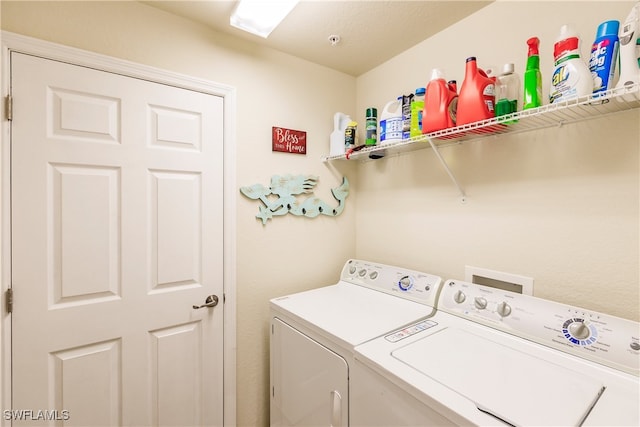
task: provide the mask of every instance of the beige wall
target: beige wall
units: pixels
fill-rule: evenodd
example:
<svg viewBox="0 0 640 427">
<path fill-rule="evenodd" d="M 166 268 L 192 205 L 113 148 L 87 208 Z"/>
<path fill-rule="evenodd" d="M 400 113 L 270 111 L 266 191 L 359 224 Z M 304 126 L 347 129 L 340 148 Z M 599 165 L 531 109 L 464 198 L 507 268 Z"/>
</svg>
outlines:
<svg viewBox="0 0 640 427">
<path fill-rule="evenodd" d="M 237 89 L 236 181 L 237 187 L 259 183 L 268 186 L 271 176 L 282 174 L 312 174 L 320 177 L 314 194 L 329 203 L 335 203 L 329 188 L 339 185 L 344 174 L 356 188 L 356 177 L 348 165 L 326 165 L 319 160 L 328 150 L 333 114 L 338 110 L 355 116 L 355 78 L 272 50 L 266 49 L 213 32 L 203 26 L 136 2 L 10 2 L 2 0 L 2 30 L 8 31 L 116 57 L 233 86 Z M 337 281 L 340 265 L 355 253 L 355 198 L 353 190 L 342 215 L 336 218 L 322 217 L 312 219 L 289 216 L 276 218 L 264 226 L 255 218 L 259 203 L 237 194 L 237 421 L 240 426 L 268 425 L 268 302 L 271 298 Z M 278 126 L 307 131 L 307 156 L 271 152 L 271 126 Z"/>
<path fill-rule="evenodd" d="M 636 320 L 640 320 L 639 301 L 639 171 L 640 111 L 636 110 L 613 116 L 519 135 L 499 136 L 442 149 L 442 153 L 468 195 L 466 204 L 461 203 L 456 189 L 430 149 L 359 165 L 358 174 L 357 217 L 357 257 L 435 272 L 447 278 L 464 278 L 464 266 L 469 265 L 530 276 L 535 279 L 534 295 Z M 448 78 L 463 82 L 465 58 L 476 55 L 482 67 L 513 62 L 519 74 L 524 70 L 527 52 L 526 39 L 535 35 L 541 39 L 541 67 L 546 98 L 552 70 L 553 44 L 562 24 L 572 22 L 582 37 L 582 54 L 587 58 L 597 25 L 608 18 L 624 21 L 634 2 L 496 2 L 357 79 L 357 110 L 362 121 L 366 107 L 377 106 L 380 110 L 387 101 L 426 85 L 433 68 L 442 68 Z"/>
</svg>

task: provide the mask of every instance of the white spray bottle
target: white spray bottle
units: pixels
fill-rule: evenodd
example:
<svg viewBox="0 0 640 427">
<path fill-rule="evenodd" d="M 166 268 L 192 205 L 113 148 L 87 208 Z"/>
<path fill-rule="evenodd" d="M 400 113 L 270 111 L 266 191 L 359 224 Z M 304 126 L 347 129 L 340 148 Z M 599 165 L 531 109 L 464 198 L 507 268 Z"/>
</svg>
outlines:
<svg viewBox="0 0 640 427">
<path fill-rule="evenodd" d="M 344 155 L 346 150 L 345 141 L 345 131 L 351 119 L 349 116 L 343 113 L 337 112 L 334 116 L 334 129 L 330 136 L 330 156 Z"/>
<path fill-rule="evenodd" d="M 640 0 L 634 6 L 619 31 L 620 51 L 620 74 L 618 82 L 615 87 L 617 90 L 628 86 L 640 84 Z M 624 95 L 619 101 L 623 102 L 623 100 L 632 101 L 635 97 L 632 95 Z M 635 98 L 640 99 L 640 93 L 636 93 Z"/>
</svg>

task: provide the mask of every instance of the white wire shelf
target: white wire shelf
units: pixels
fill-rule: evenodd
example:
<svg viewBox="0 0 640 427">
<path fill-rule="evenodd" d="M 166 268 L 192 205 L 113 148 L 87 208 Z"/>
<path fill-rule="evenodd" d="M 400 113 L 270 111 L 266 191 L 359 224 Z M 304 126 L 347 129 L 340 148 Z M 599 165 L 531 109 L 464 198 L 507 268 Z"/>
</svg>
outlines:
<svg viewBox="0 0 640 427">
<path fill-rule="evenodd" d="M 458 143 L 477 140 L 491 136 L 506 134 L 511 134 L 548 128 L 600 117 L 640 107 L 640 85 L 636 84 L 622 88 L 610 90 L 597 95 L 590 95 L 526 110 L 503 116 L 443 130 L 396 142 L 368 147 L 352 152 L 348 157 L 344 154 L 324 157 L 323 161 L 346 160 L 368 160 L 370 155 L 387 155 L 429 148 L 435 148 Z"/>
</svg>

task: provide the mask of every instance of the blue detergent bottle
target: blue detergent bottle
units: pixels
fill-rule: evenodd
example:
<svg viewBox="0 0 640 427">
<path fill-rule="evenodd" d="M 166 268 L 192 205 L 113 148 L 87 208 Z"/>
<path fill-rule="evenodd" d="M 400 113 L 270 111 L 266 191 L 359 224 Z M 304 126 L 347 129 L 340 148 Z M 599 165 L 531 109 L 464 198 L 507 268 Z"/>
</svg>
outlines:
<svg viewBox="0 0 640 427">
<path fill-rule="evenodd" d="M 616 20 L 610 20 L 601 23 L 597 28 L 596 37 L 591 49 L 589 66 L 594 82 L 594 86 L 593 93 L 595 94 L 607 91 L 612 87 L 618 55 L 619 45 L 618 31 L 620 22 Z"/>
</svg>

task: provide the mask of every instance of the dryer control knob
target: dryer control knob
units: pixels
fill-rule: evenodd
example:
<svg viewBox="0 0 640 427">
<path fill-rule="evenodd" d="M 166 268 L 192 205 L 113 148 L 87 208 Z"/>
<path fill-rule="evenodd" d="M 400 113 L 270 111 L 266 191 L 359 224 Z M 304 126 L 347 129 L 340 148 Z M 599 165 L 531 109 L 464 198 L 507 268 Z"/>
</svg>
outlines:
<svg viewBox="0 0 640 427">
<path fill-rule="evenodd" d="M 504 318 L 510 315 L 512 310 L 509 304 L 503 301 L 504 302 L 499 303 L 497 306 L 496 310 L 499 315 Z"/>
<path fill-rule="evenodd" d="M 481 310 L 486 308 L 487 306 L 487 302 L 486 298 L 482 297 L 475 297 L 474 302 L 474 304 L 476 308 Z"/>
<path fill-rule="evenodd" d="M 459 304 L 463 303 L 466 299 L 466 296 L 463 291 L 459 290 L 457 291 L 456 291 L 453 297 L 454 301 Z"/>
<path fill-rule="evenodd" d="M 403 291 L 407 291 L 411 289 L 413 287 L 414 281 L 412 277 L 410 276 L 404 276 L 399 280 L 398 284 L 399 288 Z"/>
<path fill-rule="evenodd" d="M 584 324 L 584 322 L 573 322 L 568 328 L 573 337 L 577 339 L 584 340 L 590 336 L 590 330 L 587 325 Z"/>
</svg>

